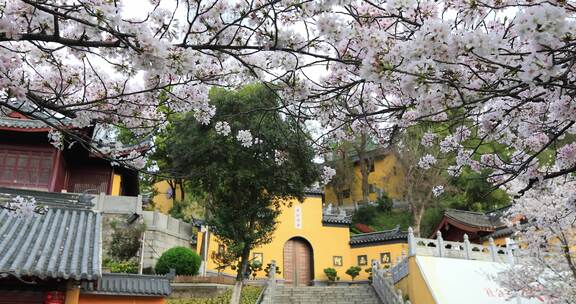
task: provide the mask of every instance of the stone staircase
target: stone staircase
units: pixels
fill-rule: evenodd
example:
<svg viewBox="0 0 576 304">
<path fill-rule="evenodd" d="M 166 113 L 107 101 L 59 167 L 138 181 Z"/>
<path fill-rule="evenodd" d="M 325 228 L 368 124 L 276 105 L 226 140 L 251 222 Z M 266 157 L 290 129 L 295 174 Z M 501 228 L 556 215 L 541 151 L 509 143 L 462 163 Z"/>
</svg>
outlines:
<svg viewBox="0 0 576 304">
<path fill-rule="evenodd" d="M 263 304 L 381 304 L 372 286 L 366 285 L 339 286 L 317 287 L 299 287 L 275 286 L 273 290 L 269 290 L 264 298 Z"/>
</svg>

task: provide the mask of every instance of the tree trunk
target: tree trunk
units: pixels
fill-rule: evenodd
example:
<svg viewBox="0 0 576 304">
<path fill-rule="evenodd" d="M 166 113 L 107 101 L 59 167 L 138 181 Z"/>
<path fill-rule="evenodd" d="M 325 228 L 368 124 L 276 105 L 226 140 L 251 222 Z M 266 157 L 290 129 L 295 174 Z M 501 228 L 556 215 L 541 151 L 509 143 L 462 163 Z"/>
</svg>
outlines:
<svg viewBox="0 0 576 304">
<path fill-rule="evenodd" d="M 362 200 L 364 203 L 368 202 L 369 192 L 369 184 L 368 180 L 369 172 L 369 167 L 368 160 L 364 159 L 361 164 L 362 184 Z M 361 157 L 364 158 L 364 156 Z"/>
<path fill-rule="evenodd" d="M 242 251 L 242 257 L 240 257 L 240 267 L 238 267 L 238 271 L 236 274 L 236 284 L 234 284 L 234 288 L 232 291 L 232 297 L 230 300 L 230 304 L 240 304 L 240 300 L 242 300 L 242 288 L 244 284 L 245 275 L 248 271 L 248 260 L 250 257 L 250 251 L 246 245 Z"/>
<path fill-rule="evenodd" d="M 249 254 L 250 252 L 248 246 L 245 246 L 243 250 L 240 262 L 240 266 L 237 270 L 236 283 L 234 287 L 230 304 L 240 304 L 241 298 L 241 293 L 243 286 L 243 282 L 248 269 Z"/>
<path fill-rule="evenodd" d="M 422 220 L 425 209 L 425 208 L 422 207 L 418 207 L 413 209 L 413 215 L 414 219 L 413 228 L 414 234 L 416 237 L 420 237 L 421 222 Z"/>
<path fill-rule="evenodd" d="M 360 137 L 360 142 L 355 148 L 359 161 L 362 179 L 361 181 L 362 199 L 364 203 L 368 202 L 369 191 L 369 187 L 368 178 L 370 166 L 368 161 L 366 158 L 366 151 L 367 135 L 363 132 Z"/>
<path fill-rule="evenodd" d="M 172 179 L 168 179 L 167 182 L 172 192 L 172 197 L 171 197 L 173 205 L 176 200 L 176 181 Z"/>
<path fill-rule="evenodd" d="M 241 293 L 243 285 L 243 282 L 241 281 L 237 281 L 234 286 L 231 298 L 230 304 L 240 304 L 241 300 Z"/>
<path fill-rule="evenodd" d="M 339 191 L 336 193 L 337 201 L 338 206 L 342 206 L 343 204 L 343 196 L 341 191 Z"/>
<path fill-rule="evenodd" d="M 183 201 L 185 200 L 184 185 L 183 186 L 184 182 L 183 179 L 178 179 L 177 186 L 178 187 L 180 188 L 181 196 L 181 200 Z M 175 194 L 176 196 L 176 191 L 178 190 L 175 190 Z"/>
</svg>

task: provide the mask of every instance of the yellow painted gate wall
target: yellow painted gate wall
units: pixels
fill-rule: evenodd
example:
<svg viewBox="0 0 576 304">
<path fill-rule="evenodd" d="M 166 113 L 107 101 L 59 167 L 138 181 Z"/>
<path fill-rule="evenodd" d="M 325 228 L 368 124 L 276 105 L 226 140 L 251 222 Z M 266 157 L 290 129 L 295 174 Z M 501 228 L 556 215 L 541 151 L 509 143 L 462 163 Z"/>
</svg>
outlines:
<svg viewBox="0 0 576 304">
<path fill-rule="evenodd" d="M 283 256 L 284 244 L 292 238 L 299 237 L 308 241 L 312 247 L 314 262 L 314 280 L 328 280 L 324 273 L 325 268 L 331 267 L 336 269 L 341 280 L 350 280 L 349 276 L 344 273 L 349 267 L 357 265 L 358 255 L 367 255 L 367 266 L 359 266 L 363 269 L 356 280 L 368 278 L 368 274 L 364 270 L 369 267 L 372 259 L 380 259 L 380 253 L 387 252 L 391 253 L 392 261 L 396 261 L 396 258 L 402 255 L 402 250 L 407 251 L 407 245 L 402 243 L 378 245 L 356 248 L 349 248 L 350 233 L 348 226 L 326 226 L 322 224 L 322 196 L 308 196 L 303 203 L 294 201 L 291 206 L 285 206 L 278 219 L 279 223 L 271 243 L 253 250 L 251 254 L 251 259 L 256 252 L 262 254 L 264 266 L 274 260 L 280 268 L 281 274 L 276 277 L 283 278 L 283 264 L 284 260 Z M 209 270 L 215 271 L 217 265 L 210 259 L 211 253 L 218 250 L 219 243 L 215 237 L 211 234 L 209 243 L 207 264 Z M 301 228 L 296 228 L 296 218 L 295 213 L 298 206 L 301 210 L 302 223 Z M 342 257 L 342 266 L 335 266 L 333 262 L 336 255 Z M 201 233 L 198 233 L 198 253 L 203 242 Z M 227 274 L 236 275 L 235 271 L 228 268 L 222 271 Z M 265 278 L 265 273 L 261 270 L 256 277 Z"/>
<path fill-rule="evenodd" d="M 167 194 L 170 188 L 169 181 L 163 180 L 154 184 L 153 187 L 156 193 L 152 200 L 155 207 L 163 213 L 168 214 L 171 208 L 173 207 L 174 201 L 182 201 L 182 190 L 180 186 L 176 186 L 176 188 L 171 198 L 169 198 Z"/>
<path fill-rule="evenodd" d="M 122 176 L 119 174 L 114 173 L 113 175 L 112 182 L 111 195 L 116 196 L 122 195 L 121 194 L 121 188 Z"/>
<path fill-rule="evenodd" d="M 397 259 L 402 257 L 402 251 L 406 254 L 408 253 L 408 247 L 407 243 L 391 243 L 389 244 L 373 245 L 361 247 L 357 247 L 349 249 L 351 254 L 352 262 L 355 266 L 357 265 L 358 257 L 362 255 L 366 255 L 367 259 L 368 265 L 364 266 L 359 266 L 363 268 L 362 272 L 362 276 L 358 278 L 367 279 L 368 275 L 363 269 L 371 267 L 371 261 L 375 260 L 379 261 L 382 267 L 391 267 L 391 265 L 396 263 Z M 383 253 L 389 253 L 390 257 L 390 263 L 386 264 L 384 260 L 381 260 Z M 343 270 L 343 274 L 344 273 L 347 268 Z M 347 275 L 345 276 L 349 279 Z"/>
</svg>

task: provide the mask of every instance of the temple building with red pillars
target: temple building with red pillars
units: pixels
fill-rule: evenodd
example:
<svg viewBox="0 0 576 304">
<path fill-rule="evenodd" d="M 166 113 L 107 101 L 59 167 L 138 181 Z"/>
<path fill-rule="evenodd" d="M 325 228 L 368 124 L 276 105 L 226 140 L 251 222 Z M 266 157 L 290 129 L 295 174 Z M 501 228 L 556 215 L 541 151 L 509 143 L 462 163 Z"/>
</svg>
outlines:
<svg viewBox="0 0 576 304">
<path fill-rule="evenodd" d="M 503 219 L 507 210 L 511 207 L 507 206 L 502 208 L 497 209 L 486 212 L 479 212 L 451 209 L 446 209 L 442 218 L 433 233 L 441 232 L 443 239 L 449 241 L 462 242 L 464 238 L 464 234 L 468 235 L 470 242 L 477 243 L 485 243 L 491 237 L 496 240 L 503 240 L 503 237 L 510 236 L 513 231 L 506 224 Z M 436 237 L 434 235 L 430 237 Z"/>
<path fill-rule="evenodd" d="M 24 113 L 33 113 L 34 119 L 15 111 L 4 109 L 0 112 L 0 187 L 4 187 L 55 192 L 94 193 L 104 193 L 109 195 L 138 196 L 138 176 L 136 171 L 120 166 L 113 166 L 113 161 L 100 152 L 96 152 L 92 147 L 98 146 L 98 137 L 105 136 L 106 129 L 97 124 L 82 128 L 72 128 L 72 119 L 44 112 L 27 109 Z M 80 142 L 68 143 L 60 150 L 50 143 L 48 135 L 51 129 L 56 126 L 65 129 L 69 129 L 71 134 L 93 143 L 90 148 Z M 128 155 L 131 151 L 144 149 L 143 145 L 123 147 L 121 151 L 116 150 L 116 155 Z M 112 149 L 102 149 L 108 151 Z"/>
</svg>

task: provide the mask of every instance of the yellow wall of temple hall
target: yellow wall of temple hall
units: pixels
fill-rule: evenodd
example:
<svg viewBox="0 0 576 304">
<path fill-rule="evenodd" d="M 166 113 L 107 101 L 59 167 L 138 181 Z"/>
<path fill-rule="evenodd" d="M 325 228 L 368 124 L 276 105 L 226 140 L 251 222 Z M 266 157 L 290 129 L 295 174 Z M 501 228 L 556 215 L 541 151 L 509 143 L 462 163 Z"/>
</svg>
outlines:
<svg viewBox="0 0 576 304">
<path fill-rule="evenodd" d="M 327 268 L 334 268 L 341 280 L 348 280 L 352 279 L 344 273 L 350 266 L 360 266 L 362 270 L 356 279 L 367 279 L 369 275 L 364 269 L 371 267 L 373 258 L 385 263 L 395 262 L 407 249 L 406 240 L 384 243 L 365 244 L 360 247 L 350 247 L 350 233 L 348 224 L 323 223 L 322 204 L 322 195 L 309 195 L 303 202 L 294 201 L 284 206 L 278 218 L 278 226 L 270 243 L 254 249 L 250 254 L 251 259 L 259 260 L 264 266 L 274 260 L 281 273 L 277 277 L 282 279 L 289 279 L 290 273 L 294 273 L 296 265 L 307 264 L 301 260 L 297 260 L 302 256 L 310 258 L 310 264 L 311 280 L 318 281 L 328 280 L 323 270 Z M 215 273 L 218 266 L 212 258 L 213 254 L 224 248 L 213 234 L 209 239 L 207 259 L 207 269 Z M 204 240 L 201 231 L 198 235 L 198 252 L 202 253 Z M 222 272 L 231 275 L 235 275 L 236 271 L 227 266 Z M 256 277 L 261 278 L 265 277 L 265 271 L 259 271 Z M 297 254 L 298 249 L 302 252 Z"/>
<path fill-rule="evenodd" d="M 374 159 L 374 170 L 368 174 L 368 181 L 371 186 L 372 191 L 369 195 L 369 201 L 375 201 L 378 199 L 378 189 L 384 192 L 391 198 L 399 198 L 399 192 L 403 184 L 404 175 L 396 156 L 392 153 L 388 152 L 379 156 Z M 343 202 L 343 206 L 353 206 L 355 202 L 362 200 L 362 176 L 360 167 L 358 161 L 354 165 L 354 178 L 349 189 L 349 194 L 344 195 Z M 325 200 L 328 205 L 330 203 L 336 206 L 338 201 L 335 190 L 331 185 L 325 186 Z"/>
</svg>

